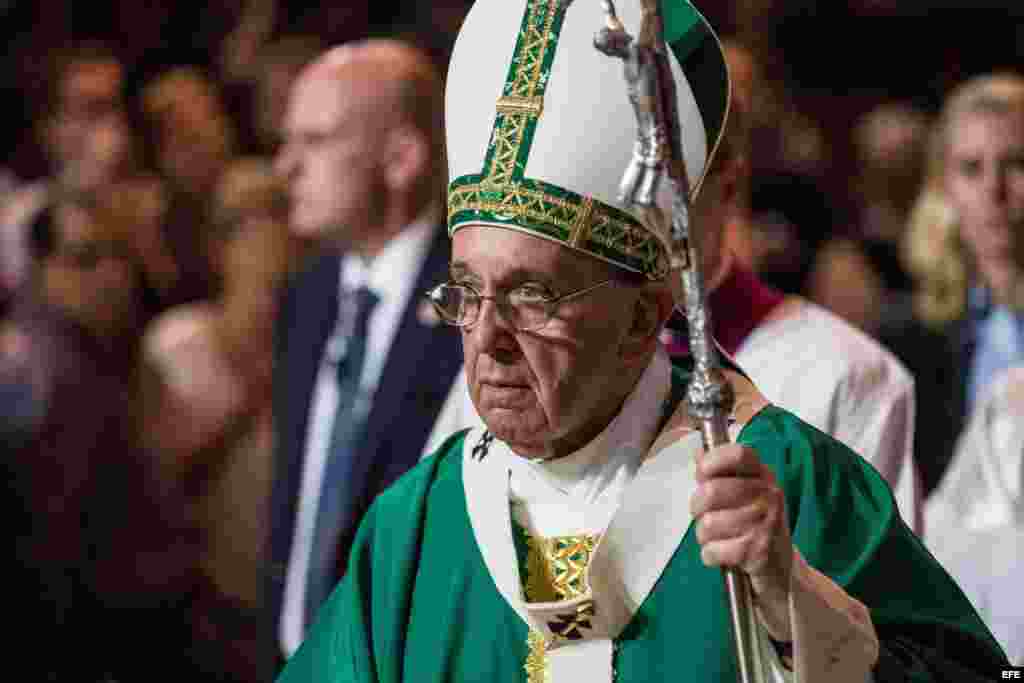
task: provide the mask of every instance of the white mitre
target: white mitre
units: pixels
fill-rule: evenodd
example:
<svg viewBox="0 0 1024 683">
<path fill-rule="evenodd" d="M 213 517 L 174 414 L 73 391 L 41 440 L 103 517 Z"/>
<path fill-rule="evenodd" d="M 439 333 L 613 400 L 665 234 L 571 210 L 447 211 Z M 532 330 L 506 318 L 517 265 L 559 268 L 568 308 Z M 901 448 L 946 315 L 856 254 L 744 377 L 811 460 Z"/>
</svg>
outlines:
<svg viewBox="0 0 1024 683">
<path fill-rule="evenodd" d="M 446 122 L 449 169 L 448 220 L 450 234 L 467 225 L 487 225 L 523 231 L 555 241 L 657 280 L 665 274 L 668 262 L 661 243 L 645 227 L 641 215 L 616 208 L 620 181 L 634 151 L 637 119 L 625 86 L 622 60 L 600 53 L 594 46 L 595 34 L 606 25 L 606 12 L 597 0 L 478 0 L 469 12 L 454 47 L 446 84 Z M 698 188 L 721 136 L 729 101 L 728 77 L 721 45 L 703 17 L 686 0 L 662 0 L 662 15 L 670 65 L 675 78 L 682 153 L 691 187 Z M 620 1 L 616 9 L 623 24 L 634 33 L 641 25 L 641 0 Z"/>
</svg>

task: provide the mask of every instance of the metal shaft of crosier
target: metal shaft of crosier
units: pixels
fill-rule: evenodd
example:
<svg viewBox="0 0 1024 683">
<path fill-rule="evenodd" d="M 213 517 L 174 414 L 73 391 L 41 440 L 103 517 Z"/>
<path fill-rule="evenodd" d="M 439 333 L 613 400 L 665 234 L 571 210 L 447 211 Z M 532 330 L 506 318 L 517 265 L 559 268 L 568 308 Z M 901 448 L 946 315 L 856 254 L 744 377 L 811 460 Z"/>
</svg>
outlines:
<svg viewBox="0 0 1024 683">
<path fill-rule="evenodd" d="M 635 208 L 645 215 L 648 226 L 655 230 L 667 249 L 672 270 L 679 273 L 682 281 L 683 305 L 689 326 L 690 346 L 694 369 L 687 395 L 689 412 L 699 424 L 705 451 L 728 442 L 727 418 L 733 408 L 731 388 L 721 370 L 720 361 L 712 336 L 711 313 L 707 304 L 700 258 L 700 233 L 690 225 L 690 188 L 682 156 L 679 118 L 676 106 L 675 86 L 662 33 L 662 21 L 659 0 L 641 0 L 642 21 L 639 35 L 636 39 L 627 32 L 616 14 L 612 0 L 601 0 L 607 23 L 594 37 L 595 47 L 603 53 L 623 60 L 627 92 L 637 117 L 638 131 L 633 157 L 623 175 L 619 199 L 624 206 Z M 725 569 L 724 579 L 731 619 L 740 683 L 766 683 L 756 637 L 756 622 L 749 578 L 738 569 Z M 666 219 L 656 203 L 658 191 L 665 184 L 671 197 L 671 217 Z"/>
</svg>

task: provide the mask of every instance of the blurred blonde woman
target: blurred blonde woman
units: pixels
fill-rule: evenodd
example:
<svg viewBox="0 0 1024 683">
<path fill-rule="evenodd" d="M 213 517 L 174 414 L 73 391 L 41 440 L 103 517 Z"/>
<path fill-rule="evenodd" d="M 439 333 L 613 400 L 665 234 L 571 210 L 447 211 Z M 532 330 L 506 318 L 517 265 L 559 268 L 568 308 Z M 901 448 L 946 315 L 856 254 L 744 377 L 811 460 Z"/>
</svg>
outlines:
<svg viewBox="0 0 1024 683">
<path fill-rule="evenodd" d="M 287 230 L 285 198 L 267 160 L 243 157 L 230 165 L 218 183 L 214 200 L 215 262 L 221 290 L 217 299 L 173 308 L 150 324 L 144 340 L 144 352 L 151 374 L 146 393 L 149 445 L 160 454 L 168 474 L 188 490 L 194 514 L 205 533 L 204 569 L 222 593 L 237 605 L 240 631 L 215 634 L 233 645 L 224 647 L 227 668 L 242 680 L 251 680 L 260 647 L 254 636 L 263 580 L 263 549 L 271 468 L 271 426 L 270 395 L 273 320 L 276 314 L 277 291 L 295 263 L 297 250 Z"/>
<path fill-rule="evenodd" d="M 926 491 L 931 491 L 939 482 L 952 453 L 952 445 L 977 397 L 1000 371 L 1024 361 L 1024 205 L 1024 76 L 1001 73 L 977 76 L 961 84 L 948 95 L 933 135 L 927 182 L 911 213 L 904 256 L 917 284 L 912 305 L 901 311 L 890 311 L 879 335 L 915 373 L 918 394 L 917 447 Z"/>
</svg>

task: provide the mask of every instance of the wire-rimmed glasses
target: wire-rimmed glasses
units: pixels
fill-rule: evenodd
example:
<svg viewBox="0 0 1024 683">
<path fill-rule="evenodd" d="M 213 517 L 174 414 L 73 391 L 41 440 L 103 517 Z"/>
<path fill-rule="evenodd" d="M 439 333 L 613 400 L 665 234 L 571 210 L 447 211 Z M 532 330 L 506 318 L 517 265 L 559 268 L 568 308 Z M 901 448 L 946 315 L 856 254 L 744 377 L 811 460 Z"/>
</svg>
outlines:
<svg viewBox="0 0 1024 683">
<path fill-rule="evenodd" d="M 493 301 L 504 319 L 518 331 L 538 331 L 549 323 L 560 304 L 589 293 L 614 281 L 610 279 L 557 297 L 552 297 L 542 285 L 535 283 L 527 283 L 492 296 L 483 296 L 468 284 L 451 282 L 443 283 L 428 291 L 426 295 L 444 322 L 459 327 L 469 327 L 478 319 L 483 300 Z"/>
</svg>

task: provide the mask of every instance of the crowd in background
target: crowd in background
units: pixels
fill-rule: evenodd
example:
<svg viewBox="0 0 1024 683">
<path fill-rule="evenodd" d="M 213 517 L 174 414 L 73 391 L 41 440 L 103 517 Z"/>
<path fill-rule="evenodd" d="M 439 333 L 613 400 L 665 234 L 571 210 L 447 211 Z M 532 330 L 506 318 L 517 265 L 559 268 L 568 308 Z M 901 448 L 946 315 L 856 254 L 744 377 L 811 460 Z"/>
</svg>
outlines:
<svg viewBox="0 0 1024 683">
<path fill-rule="evenodd" d="M 46 680 L 62 680 L 61 671 L 90 671 L 91 680 L 136 680 L 157 667 L 197 680 L 263 681 L 264 655 L 275 648 L 262 611 L 274 433 L 272 401 L 274 326 L 282 287 L 323 249 L 290 232 L 287 189 L 274 168 L 290 86 L 300 69 L 329 46 L 369 36 L 396 36 L 418 44 L 443 68 L 469 0 L 323 3 L 320 7 L 269 0 L 156 3 L 5 2 L 7 120 L 0 197 L 0 412 L 8 511 L 18 571 L 15 644 L 37 655 Z M 751 175 L 746 220 L 734 224 L 729 238 L 735 255 L 775 288 L 820 303 L 893 351 L 915 376 L 919 414 L 915 456 L 926 495 L 955 488 L 957 497 L 999 500 L 973 516 L 958 502 L 944 505 L 926 520 L 940 526 L 955 518 L 972 532 L 970 554 L 943 540 L 950 566 L 997 547 L 1003 575 L 1024 563 L 1019 533 L 1024 517 L 1022 448 L 1024 381 L 1007 367 L 1024 363 L 1024 335 L 1015 280 L 1003 288 L 998 264 L 985 270 L 985 235 L 973 242 L 956 232 L 968 209 L 943 187 L 944 162 L 985 165 L 987 152 L 947 154 L 959 115 L 987 105 L 968 102 L 977 92 L 943 108 L 954 89 L 974 75 L 1024 70 L 1018 42 L 1024 10 L 1008 4 L 930 7 L 928 2 L 739 0 L 697 3 L 727 41 L 735 97 L 749 125 Z M 1001 193 L 1010 213 L 1024 215 L 1023 115 L 1013 148 L 1000 157 Z M 1024 84 L 1008 75 L 985 86 L 1024 108 Z M 975 364 L 969 354 L 1001 335 L 1004 356 Z M 1024 630 L 1024 616 L 995 601 L 996 618 Z M 125 655 L 116 672 L 100 653 L 114 645 Z M 57 623 L 66 630 L 41 644 L 38 629 Z M 970 597 L 989 601 L 983 580 Z M 60 641 L 59 657 L 42 654 Z"/>
</svg>

